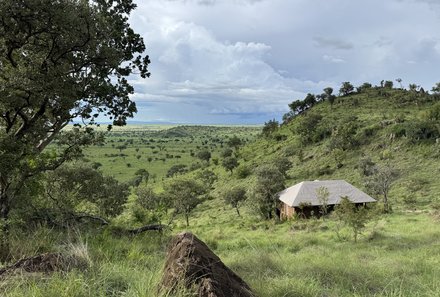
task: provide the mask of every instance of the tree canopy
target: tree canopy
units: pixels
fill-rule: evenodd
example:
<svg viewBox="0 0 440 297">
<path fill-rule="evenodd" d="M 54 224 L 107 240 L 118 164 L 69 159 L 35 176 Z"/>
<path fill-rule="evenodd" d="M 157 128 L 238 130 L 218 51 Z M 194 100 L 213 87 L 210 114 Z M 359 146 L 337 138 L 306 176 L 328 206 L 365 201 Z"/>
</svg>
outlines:
<svg viewBox="0 0 440 297">
<path fill-rule="evenodd" d="M 7 222 L 12 201 L 26 180 L 46 170 L 54 169 L 67 160 L 80 155 L 82 145 L 93 143 L 94 137 L 91 129 L 74 129 L 63 134 L 59 141 L 58 151 L 51 153 L 44 153 L 44 149 L 57 138 L 64 127 L 74 120 L 81 121 L 86 125 L 93 124 L 99 115 L 107 115 L 114 125 L 123 125 L 136 111 L 136 106 L 129 96 L 134 90 L 127 80 L 130 75 L 137 74 L 144 78 L 150 76 L 148 71 L 149 57 L 143 54 L 145 47 L 143 40 L 129 25 L 128 16 L 136 6 L 131 0 L 92 0 L 86 1 L 64 0 L 5 0 L 0 2 L 0 110 L 0 200 L 0 216 L 3 222 L 2 246 L 6 252 Z"/>
</svg>

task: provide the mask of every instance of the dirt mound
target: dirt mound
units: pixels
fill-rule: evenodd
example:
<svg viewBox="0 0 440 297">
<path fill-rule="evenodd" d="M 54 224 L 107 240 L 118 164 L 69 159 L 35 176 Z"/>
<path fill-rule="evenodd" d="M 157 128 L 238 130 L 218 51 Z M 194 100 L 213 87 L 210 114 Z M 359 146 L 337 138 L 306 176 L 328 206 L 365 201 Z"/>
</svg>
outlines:
<svg viewBox="0 0 440 297">
<path fill-rule="evenodd" d="M 207 245 L 191 233 L 185 232 L 176 236 L 168 250 L 167 259 L 162 280 L 159 289 L 162 292 L 172 292 L 181 289 L 195 290 L 198 297 L 255 297 L 250 288 L 242 279 L 222 263 L 219 257 L 214 254 L 207 246 Z"/>
<path fill-rule="evenodd" d="M 31 273 L 35 272 L 44 273 L 48 273 L 56 271 L 66 270 L 69 266 L 65 257 L 60 253 L 47 253 L 39 255 L 22 259 L 15 263 L 11 265 L 4 268 L 0 269 L 0 276 L 11 274 L 19 270 Z"/>
</svg>

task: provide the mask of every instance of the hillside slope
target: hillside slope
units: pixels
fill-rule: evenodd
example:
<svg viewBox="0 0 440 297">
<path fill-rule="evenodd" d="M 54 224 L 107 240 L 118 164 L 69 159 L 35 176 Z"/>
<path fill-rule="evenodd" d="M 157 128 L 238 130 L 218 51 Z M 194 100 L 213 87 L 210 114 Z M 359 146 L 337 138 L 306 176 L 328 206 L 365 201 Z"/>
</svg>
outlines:
<svg viewBox="0 0 440 297">
<path fill-rule="evenodd" d="M 414 91 L 380 88 L 376 87 L 357 93 L 337 97 L 333 105 L 326 101 L 319 102 L 307 110 L 292 117 L 289 121 L 259 140 L 244 147 L 241 152 L 243 166 L 254 168 L 264 163 L 269 163 L 278 158 L 286 157 L 293 163 L 288 172 L 287 186 L 305 180 L 344 179 L 357 186 L 365 189 L 362 171 L 366 166 L 374 164 L 392 168 L 398 172 L 398 177 L 391 189 L 390 195 L 393 206 L 420 207 L 427 205 L 437 205 L 440 201 L 440 182 L 437 177 L 440 170 L 440 127 L 439 123 L 440 103 L 438 96 Z"/>
</svg>

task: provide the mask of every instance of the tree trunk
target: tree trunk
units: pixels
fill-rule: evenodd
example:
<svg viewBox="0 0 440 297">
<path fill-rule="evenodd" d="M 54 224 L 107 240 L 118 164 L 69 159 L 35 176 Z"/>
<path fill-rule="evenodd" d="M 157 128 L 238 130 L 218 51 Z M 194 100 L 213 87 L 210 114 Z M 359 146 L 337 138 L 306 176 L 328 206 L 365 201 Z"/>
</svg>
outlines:
<svg viewBox="0 0 440 297">
<path fill-rule="evenodd" d="M 236 211 L 239 217 L 241 217 L 239 210 L 238 206 L 237 208 L 236 206 Z"/>
<path fill-rule="evenodd" d="M 186 226 L 189 227 L 189 214 L 185 214 L 186 220 Z"/>
<path fill-rule="evenodd" d="M 1 231 L 0 238 L 0 262 L 4 262 L 10 259 L 10 255 L 9 231 L 9 213 L 10 209 L 9 200 L 5 187 L 1 186 L 0 193 L 0 233 Z"/>
</svg>

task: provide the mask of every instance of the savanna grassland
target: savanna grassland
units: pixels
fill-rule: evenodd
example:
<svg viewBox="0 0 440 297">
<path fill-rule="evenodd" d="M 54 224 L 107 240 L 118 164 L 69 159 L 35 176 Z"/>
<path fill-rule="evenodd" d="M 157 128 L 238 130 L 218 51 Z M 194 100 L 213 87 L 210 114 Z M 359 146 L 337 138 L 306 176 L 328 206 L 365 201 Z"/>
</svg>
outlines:
<svg viewBox="0 0 440 297">
<path fill-rule="evenodd" d="M 286 116 L 284 124 L 262 127 L 211 127 L 195 126 L 159 127 L 130 127 L 108 133 L 104 145 L 91 147 L 85 151 L 85 162 L 122 182 L 131 182 L 130 193 L 122 214 L 110 219 L 109 226 L 80 224 L 64 230 L 44 224 L 25 229 L 17 227 L 13 231 L 12 250 L 15 258 L 57 250 L 82 260 L 69 270 L 46 274 L 17 273 L 1 280 L 0 287 L 3 296 L 158 296 L 157 287 L 160 280 L 170 236 L 187 229 L 203 240 L 224 262 L 247 282 L 259 296 L 440 296 L 440 185 L 438 178 L 440 171 L 439 122 L 440 107 L 437 97 L 419 92 L 379 87 L 373 87 L 337 97 L 332 104 L 327 100 L 317 100 L 300 111 Z M 351 229 L 340 222 L 336 216 L 306 219 L 298 217 L 285 221 L 265 218 L 258 205 L 256 186 L 260 178 L 256 170 L 266 164 L 275 164 L 285 171 L 284 185 L 289 186 L 304 180 L 344 179 L 379 199 L 377 209 L 364 226 L 356 243 L 353 239 Z M 139 188 L 149 188 L 160 196 L 175 179 L 184 178 L 198 180 L 208 171 L 214 173 L 215 178 L 199 204 L 189 213 L 189 227 L 182 213 L 173 214 L 173 208 L 154 210 L 139 204 Z M 387 167 L 395 172 L 388 195 L 391 212 L 383 213 L 383 195 L 374 191 L 367 182 L 374 177 L 375 169 Z M 135 227 L 160 221 L 170 225 L 163 233 L 148 232 L 133 236 L 117 233 L 117 228 Z M 240 204 L 240 215 L 224 201 L 225 193 L 236 187 L 245 187 L 247 199 Z M 228 147 L 239 164 L 229 171 L 223 164 Z M 148 179 L 134 185 L 132 181 L 139 168 L 149 171 Z M 167 178 L 168 169 L 177 164 L 186 165 L 185 170 Z M 198 157 L 201 150 L 212 152 L 209 162 Z M 229 141 L 235 136 L 243 140 L 234 147 Z M 192 296 L 190 292 L 182 291 L 176 296 Z"/>
</svg>

